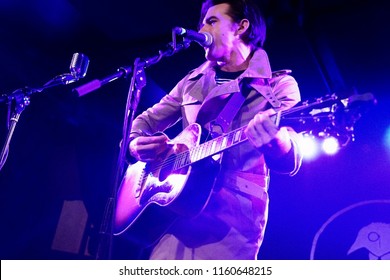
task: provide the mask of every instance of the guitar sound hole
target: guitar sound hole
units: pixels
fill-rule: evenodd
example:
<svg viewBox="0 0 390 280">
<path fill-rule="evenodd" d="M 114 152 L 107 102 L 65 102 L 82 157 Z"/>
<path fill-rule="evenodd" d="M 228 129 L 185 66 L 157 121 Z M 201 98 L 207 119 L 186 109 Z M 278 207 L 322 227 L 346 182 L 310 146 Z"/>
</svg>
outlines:
<svg viewBox="0 0 390 280">
<path fill-rule="evenodd" d="M 172 174 L 175 161 L 176 157 L 176 155 L 174 154 L 172 154 L 165 160 L 160 171 L 159 178 L 160 181 L 164 181 L 170 174 Z"/>
<path fill-rule="evenodd" d="M 159 179 L 160 181 L 164 181 L 169 175 L 174 174 L 187 174 L 188 167 L 177 169 L 177 167 L 175 167 L 175 163 L 177 164 L 177 158 L 176 154 L 172 154 L 165 160 L 160 170 Z"/>
</svg>

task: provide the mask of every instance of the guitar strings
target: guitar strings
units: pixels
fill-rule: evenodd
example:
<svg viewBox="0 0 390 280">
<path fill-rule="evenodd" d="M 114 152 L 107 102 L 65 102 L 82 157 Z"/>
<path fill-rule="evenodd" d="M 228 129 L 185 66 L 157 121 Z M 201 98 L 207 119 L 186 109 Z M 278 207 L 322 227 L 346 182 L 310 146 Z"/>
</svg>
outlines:
<svg viewBox="0 0 390 280">
<path fill-rule="evenodd" d="M 173 170 L 177 170 L 187 166 L 202 159 L 213 155 L 223 151 L 229 146 L 229 147 L 247 140 L 247 138 L 241 139 L 235 143 L 232 140 L 232 138 L 238 130 L 243 130 L 247 127 L 245 126 L 234 130 L 224 135 L 218 137 L 210 141 L 201 144 L 183 152 L 179 153 L 172 157 L 169 157 L 168 159 L 157 164 L 151 169 L 151 172 L 154 172 L 160 169 L 168 166 L 173 165 Z M 291 108 L 287 110 L 280 112 L 280 118 L 285 116 L 291 114 L 307 109 L 316 105 L 330 101 L 336 101 L 338 96 L 332 95 L 324 99 L 318 99 L 314 102 L 310 104 L 305 103 L 300 106 Z M 227 139 L 227 143 L 232 143 L 224 147 L 219 147 L 217 152 L 204 156 L 209 152 L 208 150 L 213 147 L 213 143 L 217 143 L 216 145 L 223 143 L 223 139 Z M 302 116 L 294 118 L 289 119 L 294 119 L 298 118 L 302 119 Z M 274 114 L 270 116 L 272 117 L 278 114 Z M 183 162 L 185 164 L 177 164 Z"/>
<path fill-rule="evenodd" d="M 228 133 L 224 135 L 218 137 L 210 141 L 206 142 L 170 157 L 166 160 L 154 165 L 150 172 L 154 172 L 160 169 L 173 165 L 172 170 L 178 170 L 200 160 L 218 153 L 232 146 L 247 140 L 246 136 L 242 133 L 240 134 L 245 136 L 239 139 L 235 143 L 233 138 L 239 130 L 243 131 L 247 126 L 243 126 Z M 216 152 L 210 153 L 210 149 L 213 147 L 213 143 L 217 143 L 215 145 L 218 149 L 215 148 Z M 226 142 L 231 144 L 224 147 L 222 147 L 223 139 L 226 139 Z M 217 147 L 218 143 L 221 146 Z M 179 164 L 177 163 L 184 163 L 185 164 Z"/>
</svg>

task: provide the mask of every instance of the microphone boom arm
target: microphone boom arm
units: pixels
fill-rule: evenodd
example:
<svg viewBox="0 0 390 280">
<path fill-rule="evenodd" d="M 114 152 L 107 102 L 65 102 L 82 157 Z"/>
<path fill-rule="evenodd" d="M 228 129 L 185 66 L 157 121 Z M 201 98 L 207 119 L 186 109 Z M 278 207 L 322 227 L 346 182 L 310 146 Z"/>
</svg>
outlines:
<svg viewBox="0 0 390 280">
<path fill-rule="evenodd" d="M 41 87 L 39 88 L 32 88 L 26 87 L 16 90 L 9 94 L 4 94 L 0 96 L 0 102 L 4 102 L 8 104 L 7 124 L 8 130 L 5 142 L 0 155 L 0 172 L 5 164 L 9 151 L 9 146 L 17 123 L 19 119 L 21 114 L 28 105 L 30 105 L 30 96 L 37 92 L 41 92 L 48 88 L 59 85 L 65 85 L 84 77 L 86 73 L 89 62 L 88 58 L 85 55 L 76 53 L 73 56 L 70 69 L 71 68 L 78 65 L 82 68 L 78 69 L 77 74 L 65 74 L 59 75 L 55 77 Z M 12 108 L 13 106 L 13 111 L 11 114 Z"/>
</svg>

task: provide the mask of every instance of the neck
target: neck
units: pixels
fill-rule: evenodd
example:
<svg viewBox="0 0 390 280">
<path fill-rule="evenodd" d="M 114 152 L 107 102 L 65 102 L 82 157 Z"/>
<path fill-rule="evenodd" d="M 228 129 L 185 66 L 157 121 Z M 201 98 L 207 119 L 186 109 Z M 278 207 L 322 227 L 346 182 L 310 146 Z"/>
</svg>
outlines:
<svg viewBox="0 0 390 280">
<path fill-rule="evenodd" d="M 231 72 L 241 71 L 247 69 L 249 64 L 249 62 L 251 55 L 251 49 L 250 47 L 243 44 L 241 44 L 240 47 L 231 52 L 230 57 L 225 61 L 221 61 L 217 63 L 222 71 Z"/>
</svg>

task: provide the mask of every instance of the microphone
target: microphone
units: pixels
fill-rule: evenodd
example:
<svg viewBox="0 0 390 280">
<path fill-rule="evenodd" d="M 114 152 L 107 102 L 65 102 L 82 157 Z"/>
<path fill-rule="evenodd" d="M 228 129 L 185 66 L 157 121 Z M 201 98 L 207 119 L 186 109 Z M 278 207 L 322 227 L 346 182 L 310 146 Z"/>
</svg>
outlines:
<svg viewBox="0 0 390 280">
<path fill-rule="evenodd" d="M 209 47 L 211 46 L 213 42 L 213 38 L 211 34 L 207 32 L 198 32 L 180 27 L 174 27 L 174 32 L 178 35 L 182 36 L 186 39 L 191 41 L 195 41 L 203 47 Z"/>
<path fill-rule="evenodd" d="M 21 97 L 25 97 L 30 95 L 35 92 L 41 92 L 45 89 L 55 86 L 60 85 L 66 85 L 77 81 L 81 78 L 85 78 L 89 63 L 89 59 L 86 55 L 79 53 L 74 53 L 72 57 L 71 63 L 69 68 L 71 73 L 67 73 L 58 75 L 49 81 L 39 88 L 31 88 L 27 87 L 20 89 L 16 90 L 10 94 L 0 94 L 0 102 L 6 102 Z"/>
<path fill-rule="evenodd" d="M 89 59 L 86 55 L 79 53 L 74 53 L 69 67 L 71 73 L 67 73 L 59 75 L 54 78 L 48 82 L 43 86 L 47 87 L 51 86 L 50 87 L 61 84 L 66 85 L 77 81 L 81 78 L 85 77 L 89 63 Z"/>
<path fill-rule="evenodd" d="M 71 62 L 70 67 L 69 67 L 71 75 L 77 80 L 85 77 L 88 67 L 89 63 L 89 59 L 86 55 L 79 53 L 74 53 Z"/>
</svg>

